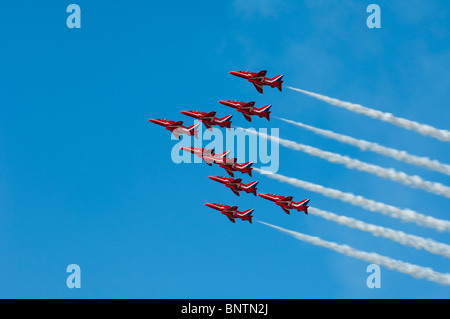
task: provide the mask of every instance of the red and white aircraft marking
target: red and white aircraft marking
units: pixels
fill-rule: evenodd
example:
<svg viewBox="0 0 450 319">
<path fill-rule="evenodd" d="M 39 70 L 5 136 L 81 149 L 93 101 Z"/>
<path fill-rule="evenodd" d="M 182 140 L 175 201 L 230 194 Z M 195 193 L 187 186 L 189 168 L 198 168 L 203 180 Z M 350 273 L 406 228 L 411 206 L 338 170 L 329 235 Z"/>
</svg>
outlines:
<svg viewBox="0 0 450 319">
<path fill-rule="evenodd" d="M 195 154 L 200 157 L 211 167 L 213 162 L 225 169 L 228 174 L 232 177 L 234 177 L 234 172 L 237 171 L 243 174 L 247 173 L 250 176 L 252 176 L 252 167 L 253 162 L 251 161 L 242 164 L 238 164 L 236 158 L 226 157 L 231 151 L 226 151 L 220 154 L 214 154 L 214 152 L 205 152 L 205 150 L 200 148 L 190 147 L 179 147 L 184 151 L 186 151 Z"/>
<path fill-rule="evenodd" d="M 285 213 L 290 214 L 290 209 L 295 209 L 300 212 L 300 211 L 304 211 L 306 215 L 307 214 L 308 214 L 307 210 L 309 206 L 307 206 L 310 200 L 309 199 L 305 199 L 301 201 L 297 202 L 292 201 L 293 197 L 291 196 L 287 196 L 287 197 L 274 194 L 259 194 L 257 195 L 261 197 L 272 201 L 277 205 L 278 205 L 282 208 Z"/>
<path fill-rule="evenodd" d="M 162 126 L 166 129 L 172 132 L 172 133 L 176 138 L 181 139 L 181 134 L 184 134 L 189 136 L 193 136 L 198 139 L 198 131 L 196 128 L 201 124 L 198 124 L 198 123 L 188 127 L 183 126 L 183 121 L 172 121 L 164 119 L 149 119 L 147 120 L 151 122 Z"/>
<path fill-rule="evenodd" d="M 253 193 L 256 197 L 256 193 L 258 181 L 255 181 L 248 184 L 243 184 L 241 178 L 236 178 L 238 179 L 224 177 L 216 176 L 208 176 L 209 178 L 213 180 L 221 183 L 232 190 L 235 195 L 240 196 L 239 190 L 240 191 L 244 191 L 248 193 Z"/>
<path fill-rule="evenodd" d="M 242 113 L 246 120 L 250 122 L 252 121 L 251 117 L 252 115 L 256 115 L 260 117 L 261 118 L 265 117 L 266 119 L 270 121 L 270 111 L 271 105 L 266 105 L 260 108 L 258 108 L 254 107 L 255 103 L 254 101 L 247 102 L 243 102 L 227 100 L 220 100 L 219 103 L 234 108 L 238 111 Z"/>
<path fill-rule="evenodd" d="M 236 161 L 237 160 L 233 158 L 229 158 L 225 157 L 230 153 L 230 151 L 226 151 L 220 154 L 215 154 L 214 149 L 207 149 L 192 147 L 179 147 L 184 151 L 189 152 L 196 155 L 201 158 L 210 166 L 212 166 L 212 163 L 221 164 L 225 163 L 229 160 L 230 164 L 234 161 Z"/>
<path fill-rule="evenodd" d="M 259 93 L 263 93 L 263 85 L 267 85 L 273 88 L 276 87 L 282 92 L 282 86 L 283 80 L 282 82 L 283 75 L 279 75 L 272 78 L 265 77 L 267 72 L 265 69 L 257 73 L 245 71 L 230 71 L 229 73 L 238 77 L 246 79 L 254 85 L 256 89 Z"/>
<path fill-rule="evenodd" d="M 180 111 L 182 114 L 195 118 L 203 123 L 205 126 L 209 131 L 213 131 L 212 125 L 213 126 L 214 125 L 227 128 L 230 129 L 232 115 L 228 115 L 222 118 L 215 118 L 216 112 L 213 111 L 208 113 L 204 112 L 194 111 Z"/>
<path fill-rule="evenodd" d="M 205 203 L 205 205 L 211 208 L 215 209 L 219 211 L 223 214 L 228 217 L 228 218 L 231 222 L 235 223 L 235 219 L 238 218 L 242 219 L 243 221 L 248 220 L 251 224 L 252 222 L 252 217 L 254 216 L 251 215 L 254 210 L 255 209 L 249 209 L 245 211 L 241 212 L 237 211 L 238 207 L 236 206 L 230 206 L 221 204 L 209 203 Z"/>
<path fill-rule="evenodd" d="M 237 171 L 242 173 L 243 174 L 247 173 L 250 176 L 252 176 L 252 170 L 253 168 L 251 167 L 253 163 L 254 162 L 250 161 L 246 163 L 241 164 L 237 164 L 235 158 L 233 158 L 234 162 L 229 160 L 231 158 L 227 158 L 225 162 L 221 163 L 217 163 L 220 167 L 224 168 L 228 174 L 232 177 L 234 177 L 234 172 Z"/>
<path fill-rule="evenodd" d="M 198 157 L 202 157 L 203 154 L 208 155 L 215 155 L 214 149 L 210 149 L 191 147 L 181 147 L 182 150 L 189 152 L 198 156 Z"/>
</svg>

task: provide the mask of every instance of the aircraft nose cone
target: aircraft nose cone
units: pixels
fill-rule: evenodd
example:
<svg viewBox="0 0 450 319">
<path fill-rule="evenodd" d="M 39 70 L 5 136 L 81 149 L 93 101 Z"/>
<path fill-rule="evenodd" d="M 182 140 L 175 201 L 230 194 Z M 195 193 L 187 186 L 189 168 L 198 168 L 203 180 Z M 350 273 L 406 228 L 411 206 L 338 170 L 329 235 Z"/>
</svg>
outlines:
<svg viewBox="0 0 450 319">
<path fill-rule="evenodd" d="M 186 111 L 180 111 L 181 114 L 187 115 L 189 113 Z"/>
<path fill-rule="evenodd" d="M 236 71 L 230 71 L 229 74 L 236 75 L 237 75 L 238 72 Z"/>
<path fill-rule="evenodd" d="M 157 124 L 157 121 L 154 119 L 149 119 L 147 120 L 153 123 Z"/>
<path fill-rule="evenodd" d="M 211 208 L 213 208 L 213 205 L 210 203 L 205 203 L 205 205 Z"/>
<path fill-rule="evenodd" d="M 215 176 L 208 176 L 208 178 L 212 179 L 211 180 L 217 181 L 220 179 Z"/>
</svg>

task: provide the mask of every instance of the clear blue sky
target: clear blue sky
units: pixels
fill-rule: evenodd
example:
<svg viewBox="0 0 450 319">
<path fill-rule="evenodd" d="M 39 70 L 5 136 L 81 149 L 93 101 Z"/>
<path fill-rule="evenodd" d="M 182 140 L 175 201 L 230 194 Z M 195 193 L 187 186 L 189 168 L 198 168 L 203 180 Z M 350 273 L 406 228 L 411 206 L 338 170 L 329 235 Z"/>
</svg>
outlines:
<svg viewBox="0 0 450 319">
<path fill-rule="evenodd" d="M 294 211 L 289 217 L 271 202 L 245 194 L 238 198 L 223 186 L 208 179 L 207 175 L 225 175 L 222 169 L 201 164 L 173 164 L 170 154 L 174 142 L 167 131 L 146 119 L 164 117 L 192 124 L 192 119 L 178 113 L 183 109 L 217 110 L 219 116 L 233 114 L 233 125 L 250 126 L 241 115 L 216 102 L 221 99 L 255 100 L 257 105 L 272 104 L 272 114 L 433 158 L 450 163 L 450 145 L 315 100 L 294 91 L 266 89 L 262 96 L 249 83 L 228 74 L 228 70 L 269 70 L 269 75 L 284 74 L 285 84 L 361 104 L 444 129 L 450 129 L 450 22 L 448 1 L 225 1 L 76 1 L 81 8 L 81 29 L 68 29 L 66 7 L 73 2 L 55 1 L 3 2 L 0 17 L 0 239 L 0 297 L 71 298 L 450 298 L 450 288 L 383 268 L 381 289 L 366 288 L 367 263 L 298 241 L 257 223 L 231 222 L 203 204 L 218 201 L 245 209 L 255 207 L 255 218 L 283 227 L 449 273 L 450 260 Z M 413 189 L 307 155 L 280 147 L 280 174 L 295 177 L 449 220 L 448 199 Z M 450 236 L 386 217 L 254 174 L 254 180 L 244 176 L 244 181 L 260 180 L 259 190 L 311 199 L 311 206 L 448 243 Z M 279 136 L 450 185 L 448 176 L 404 164 L 320 137 L 279 121 L 255 120 L 251 126 L 280 128 Z M 381 6 L 382 29 L 366 28 L 366 6 L 373 2 Z M 73 263 L 81 266 L 81 289 L 66 288 L 66 267 Z"/>
</svg>

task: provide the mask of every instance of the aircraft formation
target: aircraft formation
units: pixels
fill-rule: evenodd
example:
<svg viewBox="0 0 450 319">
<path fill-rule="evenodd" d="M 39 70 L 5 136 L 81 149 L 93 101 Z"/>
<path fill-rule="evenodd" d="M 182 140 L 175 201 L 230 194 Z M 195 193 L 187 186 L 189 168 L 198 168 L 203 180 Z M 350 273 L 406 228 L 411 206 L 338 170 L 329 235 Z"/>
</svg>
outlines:
<svg viewBox="0 0 450 319">
<path fill-rule="evenodd" d="M 181 150 L 195 155 L 202 159 L 207 165 L 211 166 L 215 164 L 225 169 L 230 178 L 221 176 L 208 176 L 209 179 L 223 184 L 230 189 L 235 195 L 240 196 L 240 192 L 250 193 L 256 196 L 272 201 L 277 205 L 281 207 L 285 213 L 290 214 L 291 208 L 308 215 L 308 208 L 309 198 L 295 203 L 292 196 L 281 196 L 283 195 L 257 193 L 257 189 L 258 181 L 254 181 L 247 184 L 242 183 L 242 178 L 235 178 L 234 172 L 238 172 L 242 174 L 247 174 L 252 178 L 252 161 L 239 164 L 236 158 L 227 157 L 231 151 L 226 151 L 220 154 L 216 154 L 213 149 L 198 148 L 190 146 L 188 147 L 181 147 Z M 252 83 L 259 93 L 263 94 L 263 86 L 275 87 L 282 91 L 283 75 L 279 75 L 272 78 L 266 78 L 267 70 L 258 72 L 238 71 L 229 71 L 230 74 L 243 78 Z M 243 114 L 244 118 L 251 123 L 253 115 L 261 118 L 265 118 L 270 121 L 271 105 L 266 105 L 256 109 L 254 101 L 246 102 L 224 100 L 220 100 L 219 103 L 230 107 Z M 214 126 L 230 129 L 232 115 L 228 115 L 221 118 L 216 118 L 216 112 L 185 111 L 183 110 L 181 114 L 194 118 L 203 123 L 208 130 L 212 131 Z M 176 138 L 181 139 L 182 134 L 198 138 L 198 131 L 197 129 L 200 124 L 195 124 L 188 127 L 183 126 L 183 121 L 172 121 L 165 119 L 149 119 L 150 122 L 163 126 L 173 134 Z M 236 218 L 252 223 L 253 214 L 254 209 L 248 209 L 243 211 L 239 211 L 237 206 L 232 206 L 214 203 L 205 203 L 205 205 L 218 211 L 227 217 L 231 222 L 235 223 Z"/>
</svg>

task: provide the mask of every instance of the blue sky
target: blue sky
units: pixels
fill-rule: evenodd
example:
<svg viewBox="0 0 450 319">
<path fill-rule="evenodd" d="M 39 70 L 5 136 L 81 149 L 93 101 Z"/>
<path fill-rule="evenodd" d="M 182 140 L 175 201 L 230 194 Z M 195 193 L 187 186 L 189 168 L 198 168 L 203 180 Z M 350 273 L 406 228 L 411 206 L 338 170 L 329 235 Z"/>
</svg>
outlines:
<svg viewBox="0 0 450 319">
<path fill-rule="evenodd" d="M 146 119 L 165 117 L 190 124 L 193 120 L 178 113 L 183 109 L 216 110 L 219 116 L 233 114 L 233 125 L 249 127 L 242 115 L 216 102 L 221 99 L 255 100 L 258 105 L 272 104 L 272 114 L 450 163 L 448 144 L 320 102 L 294 91 L 266 89 L 262 96 L 249 84 L 228 74 L 228 70 L 269 70 L 268 75 L 285 74 L 284 84 L 360 104 L 440 128 L 449 129 L 450 38 L 449 4 L 445 1 L 246 1 L 242 0 L 229 2 L 203 1 L 144 2 L 76 1 L 81 8 L 81 30 L 66 27 L 68 1 L 33 1 L 4 3 L 0 15 L 0 193 L 0 298 L 430 298 L 449 298 L 450 288 L 382 268 L 381 289 L 370 289 L 366 287 L 367 263 L 304 243 L 259 224 L 233 223 L 203 204 L 207 202 L 221 202 L 245 209 L 255 207 L 255 219 L 434 269 L 449 273 L 449 260 L 301 213 L 285 214 L 271 202 L 245 194 L 238 198 L 223 186 L 208 179 L 207 175 L 225 175 L 222 169 L 201 164 L 173 164 L 170 155 L 174 142 L 167 131 Z M 304 154 L 280 147 L 280 173 L 444 219 L 448 219 L 448 199 L 410 188 Z M 311 198 L 311 206 L 448 243 L 450 235 L 405 223 L 254 174 L 254 180 L 244 176 L 244 181 L 259 180 L 259 191 L 290 195 L 296 199 Z M 323 138 L 276 120 L 254 120 L 252 127 L 280 128 L 279 136 L 450 185 L 448 177 Z M 368 29 L 366 7 L 372 2 L 381 6 L 382 29 Z M 81 289 L 66 288 L 66 266 L 74 263 L 81 266 Z"/>
</svg>

